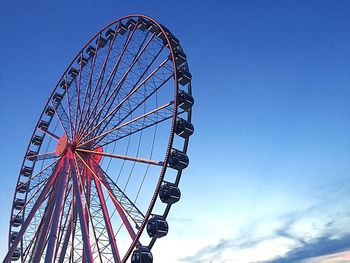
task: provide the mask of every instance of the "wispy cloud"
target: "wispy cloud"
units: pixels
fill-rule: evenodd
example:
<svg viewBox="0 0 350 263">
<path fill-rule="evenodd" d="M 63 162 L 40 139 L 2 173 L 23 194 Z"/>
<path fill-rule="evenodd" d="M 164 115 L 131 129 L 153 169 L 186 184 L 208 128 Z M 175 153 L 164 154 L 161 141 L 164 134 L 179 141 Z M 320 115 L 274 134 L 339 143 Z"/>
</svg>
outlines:
<svg viewBox="0 0 350 263">
<path fill-rule="evenodd" d="M 289 252 L 285 255 L 276 259 L 265 262 L 268 263 L 297 263 L 302 262 L 309 263 L 312 261 L 307 261 L 315 257 L 319 257 L 346 251 L 350 250 L 350 235 L 346 235 L 336 239 L 333 238 L 332 235 L 325 235 L 314 240 L 310 243 L 306 243 L 301 246 L 294 249 Z"/>
<path fill-rule="evenodd" d="M 339 191 L 329 193 L 325 187 L 324 192 L 323 199 L 319 199 L 317 203 L 304 210 L 290 212 L 276 217 L 271 220 L 258 220 L 251 223 L 243 228 L 236 237 L 222 239 L 213 244 L 204 247 L 192 255 L 180 259 L 178 261 L 196 263 L 214 263 L 228 262 L 251 263 L 287 263 L 342 262 L 339 254 L 350 256 L 350 230 L 347 226 L 350 219 L 350 213 L 349 200 L 344 199 L 344 190 L 350 190 L 342 184 L 336 189 Z M 327 261 L 332 257 L 329 255 L 335 255 L 332 261 Z M 269 231 L 261 231 L 261 229 L 269 229 Z M 321 258 L 324 261 L 314 261 Z"/>
</svg>

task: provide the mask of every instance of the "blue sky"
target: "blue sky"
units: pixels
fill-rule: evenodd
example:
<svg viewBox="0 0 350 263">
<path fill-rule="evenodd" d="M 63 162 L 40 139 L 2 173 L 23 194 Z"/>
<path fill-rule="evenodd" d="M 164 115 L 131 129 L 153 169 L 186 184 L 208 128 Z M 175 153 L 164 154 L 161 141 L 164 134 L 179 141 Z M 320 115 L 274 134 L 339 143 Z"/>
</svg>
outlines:
<svg viewBox="0 0 350 263">
<path fill-rule="evenodd" d="M 141 13 L 149 15 L 168 27 L 180 40 L 187 55 L 193 78 L 193 93 L 196 100 L 193 115 L 195 132 L 190 143 L 189 154 L 191 163 L 181 181 L 182 201 L 171 210 L 169 235 L 158 242 L 153 251 L 156 262 L 345 262 L 350 260 L 350 178 L 349 100 L 350 96 L 350 1 L 218 1 L 146 1 L 99 1 L 35 1 L 1 1 L 0 6 L 1 39 L 0 46 L 0 83 L 2 98 L 0 105 L 1 137 L 0 158 L 1 182 L 0 236 L 7 236 L 9 214 L 18 171 L 27 144 L 43 105 L 66 66 L 87 40 L 104 26 L 118 17 L 132 13 Z M 0 243 L 0 259 L 5 255 L 7 241 L 4 237 Z"/>
</svg>

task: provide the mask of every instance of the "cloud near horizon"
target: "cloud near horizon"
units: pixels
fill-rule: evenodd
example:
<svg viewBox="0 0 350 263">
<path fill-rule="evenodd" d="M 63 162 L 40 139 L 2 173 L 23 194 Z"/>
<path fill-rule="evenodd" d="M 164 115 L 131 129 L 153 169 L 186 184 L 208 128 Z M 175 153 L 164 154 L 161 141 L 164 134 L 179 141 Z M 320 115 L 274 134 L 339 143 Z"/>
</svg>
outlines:
<svg viewBox="0 0 350 263">
<path fill-rule="evenodd" d="M 350 220 L 350 211 L 349 200 L 344 200 L 343 196 L 343 191 L 339 192 L 331 192 L 326 201 L 324 200 L 304 210 L 287 213 L 272 220 L 258 220 L 245 227 L 235 238 L 225 238 L 218 240 L 216 244 L 209 245 L 202 248 L 192 255 L 178 259 L 180 262 L 203 263 L 240 262 L 239 263 L 307 263 L 337 263 L 350 262 L 350 229 L 347 227 Z"/>
<path fill-rule="evenodd" d="M 342 252 L 328 255 L 324 256 L 316 257 L 309 259 L 303 261 L 302 263 L 345 263 L 350 262 L 350 251 L 345 251 L 347 252 Z"/>
</svg>

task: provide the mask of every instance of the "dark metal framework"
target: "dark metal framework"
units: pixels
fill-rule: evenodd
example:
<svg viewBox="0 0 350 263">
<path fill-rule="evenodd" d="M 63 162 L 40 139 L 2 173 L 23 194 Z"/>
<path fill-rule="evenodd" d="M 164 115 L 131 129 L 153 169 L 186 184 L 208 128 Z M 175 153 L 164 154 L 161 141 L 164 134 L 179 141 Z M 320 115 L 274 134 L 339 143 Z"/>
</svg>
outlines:
<svg viewBox="0 0 350 263">
<path fill-rule="evenodd" d="M 157 239 L 167 234 L 168 226 L 166 220 L 170 207 L 180 199 L 179 182 L 182 172 L 188 165 L 187 152 L 189 137 L 193 132 L 191 117 L 193 101 L 191 89 L 191 76 L 187 63 L 187 59 L 178 39 L 165 27 L 153 19 L 143 15 L 129 15 L 116 20 L 105 27 L 90 39 L 68 66 L 50 96 L 36 125 L 28 146 L 17 181 L 9 226 L 9 249 L 4 261 L 42 262 L 126 262 L 131 255 L 131 262 L 151 262 L 152 257 L 150 250 Z"/>
</svg>

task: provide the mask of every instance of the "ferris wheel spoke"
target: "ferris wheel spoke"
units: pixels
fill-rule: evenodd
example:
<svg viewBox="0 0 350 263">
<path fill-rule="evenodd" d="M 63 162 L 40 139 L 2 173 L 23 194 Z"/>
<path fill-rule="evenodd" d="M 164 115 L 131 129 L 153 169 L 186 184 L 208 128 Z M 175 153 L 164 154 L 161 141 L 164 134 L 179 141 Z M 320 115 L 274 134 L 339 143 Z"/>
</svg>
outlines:
<svg viewBox="0 0 350 263">
<path fill-rule="evenodd" d="M 97 229 L 94 222 L 94 218 L 91 215 L 91 213 L 88 214 L 88 219 L 91 223 L 92 232 L 94 239 L 94 245 L 96 246 L 96 250 L 93 251 L 94 255 L 95 254 L 97 253 L 98 259 L 99 257 L 100 262 L 104 262 L 102 260 L 101 250 L 102 251 L 100 247 L 100 238 L 99 238 L 97 233 Z"/>
<path fill-rule="evenodd" d="M 79 68 L 78 82 L 76 86 L 76 92 L 75 107 L 74 126 L 74 137 L 76 136 L 77 130 L 77 126 L 78 116 L 82 115 L 81 114 L 80 103 L 80 99 L 81 93 L 80 95 L 81 79 L 83 71 L 83 58 L 82 51 L 79 56 L 80 63 Z"/>
<path fill-rule="evenodd" d="M 88 177 L 85 170 L 82 171 L 82 172 L 78 169 L 80 176 L 78 177 L 79 179 L 80 184 L 84 194 L 85 200 L 85 213 L 88 231 L 89 235 L 90 234 L 89 232 L 90 230 L 89 223 L 90 221 L 93 226 L 90 208 L 91 206 L 91 178 L 88 178 Z M 85 256 L 83 259 L 83 263 L 87 262 L 86 261 Z M 85 253 L 83 249 L 83 251 L 83 256 Z"/>
<path fill-rule="evenodd" d="M 163 85 L 167 83 L 172 76 L 173 75 L 170 75 L 157 86 L 157 84 L 155 87 L 151 86 L 146 82 L 144 86 L 144 87 L 149 86 L 150 90 L 146 90 L 144 94 L 140 94 L 140 92 L 136 92 L 135 95 L 136 99 L 131 99 L 128 94 L 126 100 L 127 101 L 122 101 L 119 106 L 117 110 L 113 113 L 112 117 L 107 121 L 106 121 L 104 125 L 100 125 L 94 134 L 95 136 L 102 133 L 107 129 L 112 129 L 118 126 L 130 116 L 138 109 L 148 101 Z M 117 122 L 115 123 L 111 122 L 117 113 L 119 113 L 119 117 L 117 118 Z M 130 109 L 126 108 L 130 106 Z M 129 105 L 124 105 L 127 103 Z"/>
<path fill-rule="evenodd" d="M 55 201 L 55 205 L 52 217 L 52 222 L 50 228 L 50 233 L 47 242 L 48 242 L 45 259 L 45 263 L 51 263 L 53 260 L 53 255 L 57 237 L 57 234 L 60 216 L 64 195 L 67 177 L 67 173 L 69 169 L 68 165 L 66 158 L 64 163 L 58 179 L 57 184 L 55 191 L 56 192 L 57 190 Z"/>
<path fill-rule="evenodd" d="M 89 142 L 93 142 L 93 145 L 105 146 L 123 138 L 127 137 L 133 134 L 146 129 L 160 123 L 170 119 L 173 117 L 173 106 L 174 102 L 169 102 L 169 103 L 159 107 L 138 117 L 135 118 L 120 125 L 130 114 L 121 119 L 113 128 L 87 141 Z M 80 147 L 87 142 L 84 142 Z"/>
<path fill-rule="evenodd" d="M 88 209 L 90 208 L 91 198 L 91 179 L 86 172 L 86 170 L 83 170 L 83 179 L 85 179 L 85 185 L 86 185 L 85 189 L 86 209 Z M 87 212 L 86 214 L 86 218 L 88 226 L 89 226 L 89 220 Z M 82 184 L 83 185 L 84 185 L 83 181 Z"/>
<path fill-rule="evenodd" d="M 97 90 L 97 88 L 100 84 L 100 81 L 103 80 L 103 76 L 105 75 L 107 63 L 110 55 L 111 53 L 112 46 L 113 46 L 116 35 L 115 33 L 111 41 L 110 42 L 108 50 L 103 63 L 102 69 L 100 72 L 99 76 L 95 85 L 92 97 L 93 99 L 95 96 L 95 94 Z M 96 100 L 95 104 L 92 110 L 91 111 L 90 115 L 95 111 L 98 103 L 100 99 L 104 93 L 108 83 L 113 74 L 115 67 L 118 67 L 119 63 L 120 62 L 117 62 L 110 74 L 106 83 L 104 84 L 102 89 L 100 89 L 99 93 Z M 87 109 L 87 111 L 88 113 L 92 102 L 91 99 Z M 82 123 L 80 123 L 79 126 L 80 129 Z M 103 83 L 102 81 L 101 85 L 102 87 L 102 83 Z"/>
<path fill-rule="evenodd" d="M 95 66 L 96 59 L 99 49 L 99 45 L 97 45 L 97 49 L 94 55 L 88 80 L 87 85 L 88 89 L 87 87 L 84 98 L 84 102 L 82 105 L 82 113 L 80 119 L 79 117 L 78 132 L 79 134 L 80 132 L 84 125 L 83 125 L 88 114 L 91 106 L 92 101 L 92 97 L 95 96 L 91 94 L 92 92 L 91 87 L 92 89 L 92 83 L 91 85 L 93 73 Z M 99 42 L 101 37 L 101 33 L 98 37 L 97 42 Z M 89 90 L 89 96 L 87 96 L 88 92 Z M 86 110 L 85 107 L 85 106 L 87 106 Z"/>
<path fill-rule="evenodd" d="M 121 59 L 123 56 L 128 45 L 134 34 L 135 30 L 133 30 L 127 34 L 129 35 L 124 43 L 123 49 L 120 55 L 119 56 L 117 61 L 105 85 L 107 85 L 113 73 L 118 69 Z M 91 97 L 90 96 L 90 101 L 88 105 L 88 107 L 82 119 L 81 125 L 80 126 L 81 128 L 85 126 L 86 122 L 89 118 L 85 118 L 90 115 L 89 112 L 89 111 L 92 101 Z M 96 51 L 95 56 L 97 53 Z M 90 81 L 91 83 L 91 78 Z"/>
<path fill-rule="evenodd" d="M 68 198 L 70 195 L 72 189 L 72 185 L 70 183 L 70 178 L 67 179 L 66 185 L 63 204 L 60 217 L 60 223 L 58 236 L 57 241 L 55 248 L 54 258 L 58 258 L 59 249 L 61 248 L 62 251 L 61 245 L 63 246 L 62 240 L 65 232 L 68 226 L 67 225 L 69 219 L 71 215 L 71 209 L 73 200 L 69 201 Z M 65 204 L 67 203 L 67 199 L 68 201 L 68 207 L 68 211 L 65 212 Z"/>
<path fill-rule="evenodd" d="M 58 158 L 58 157 L 55 152 L 50 152 L 38 154 L 29 152 L 26 156 L 25 158 L 28 160 L 33 161 L 45 160 L 49 159 Z"/>
<path fill-rule="evenodd" d="M 163 118 L 159 118 L 158 120 L 149 120 L 151 119 L 145 120 L 145 122 L 141 124 L 142 126 L 143 127 L 139 128 L 132 127 L 132 130 L 131 128 L 127 131 L 123 131 L 121 132 L 123 133 L 118 136 L 105 138 L 101 139 L 92 145 L 99 145 L 100 147 L 104 147 L 108 145 L 124 138 L 128 137 L 133 134 L 138 132 L 142 131 L 151 127 L 167 120 L 171 119 L 173 116 L 170 115 L 166 117 L 165 118 L 163 114 Z M 182 113 L 181 111 L 178 115 Z"/>
<path fill-rule="evenodd" d="M 114 34 L 110 42 L 108 50 L 107 55 L 105 58 L 105 60 L 104 65 L 107 60 L 110 54 L 110 52 L 115 40 L 116 34 Z M 81 113 L 80 111 L 79 121 L 79 125 L 77 121 L 76 123 L 78 127 L 78 130 L 80 130 L 81 126 L 82 118 L 84 110 Z M 85 108 L 85 100 L 84 98 L 83 109 Z M 94 56 L 95 59 L 97 53 L 97 51 Z M 101 36 L 102 35 L 98 36 L 101 37 Z M 90 81 L 88 82 L 89 84 L 90 82 Z M 89 79 L 91 80 L 91 78 Z M 87 94 L 86 92 L 85 94 Z M 99 43 L 99 40 L 98 41 Z"/>
<path fill-rule="evenodd" d="M 36 241 L 38 237 L 39 233 L 39 231 L 36 231 L 33 236 L 31 240 L 25 249 L 24 253 L 23 251 L 24 258 L 23 262 L 27 262 L 27 258 L 28 258 L 30 254 L 31 256 L 28 261 L 28 262 L 32 262 L 32 256 L 33 254 L 29 252 Z M 40 223 L 39 228 L 43 223 L 44 219 L 43 217 Z"/>
<path fill-rule="evenodd" d="M 124 224 L 127 223 L 126 227 L 127 227 L 129 234 L 132 238 L 134 240 L 136 236 L 134 231 L 130 224 L 129 224 L 125 215 L 121 209 L 125 209 L 124 210 L 134 222 L 136 225 L 136 229 L 138 229 L 144 220 L 144 215 L 139 209 L 121 189 L 117 185 L 99 165 L 95 163 L 95 169 L 101 180 L 100 180 L 104 187 L 106 188 L 109 195 L 116 208 L 118 213 L 119 213 L 123 220 Z M 125 220 L 127 222 L 124 222 L 124 218 Z"/>
<path fill-rule="evenodd" d="M 59 140 L 59 136 L 58 136 L 51 132 L 47 130 L 41 129 L 43 128 L 38 127 L 39 130 L 49 136 L 57 141 Z"/>
<path fill-rule="evenodd" d="M 122 209 L 121 205 L 120 205 L 122 202 L 122 199 L 119 203 L 116 199 L 116 196 L 113 191 L 112 189 L 113 188 L 109 186 L 108 183 L 104 182 L 103 186 L 108 190 L 107 192 L 111 199 L 114 205 L 116 210 L 121 218 L 123 223 L 122 223 L 126 228 L 129 234 L 131 239 L 133 240 L 136 238 L 136 234 L 134 229 L 131 225 L 126 215 L 123 210 L 123 208 L 127 208 L 126 207 L 125 203 Z M 131 211 L 127 211 L 128 215 L 133 219 L 134 223 L 136 217 L 132 218 L 132 212 Z M 135 228 L 138 229 L 139 225 L 140 224 L 135 223 Z M 140 223 L 141 220 L 137 221 Z M 137 242 L 139 244 L 140 244 L 138 240 Z"/>
<path fill-rule="evenodd" d="M 94 262 L 91 249 L 90 238 L 88 233 L 88 229 L 85 215 L 83 207 L 81 187 L 80 188 L 77 173 L 78 166 L 73 163 L 73 160 L 71 160 L 71 165 L 72 169 L 71 169 L 74 187 L 75 203 L 77 207 L 77 210 L 79 218 L 80 225 L 82 233 L 83 245 L 85 254 L 84 255 L 86 258 L 88 262 Z"/>
<path fill-rule="evenodd" d="M 32 190 L 35 189 L 35 192 L 32 193 L 30 197 L 22 208 L 18 210 L 17 214 L 15 214 L 15 216 L 19 216 L 25 208 L 27 208 L 30 203 L 35 202 L 35 197 L 40 196 L 40 190 L 42 190 L 44 188 L 45 184 L 48 180 L 50 178 L 46 178 L 44 179 L 36 184 L 36 185 L 28 190 L 28 193 L 31 193 Z M 19 188 L 21 185 L 25 185 L 25 183 L 21 183 L 20 185 L 19 183 Z"/>
<path fill-rule="evenodd" d="M 162 122 L 172 118 L 173 116 L 173 106 L 174 102 L 172 101 L 168 103 L 146 113 L 122 124 L 114 127 L 108 131 L 100 134 L 77 146 L 80 147 L 88 143 L 93 143 L 93 145 L 97 145 L 104 146 L 143 130 L 148 128 L 154 125 Z M 119 123 L 123 121 L 127 117 L 124 117 Z"/>
<path fill-rule="evenodd" d="M 111 184 L 107 181 L 108 175 L 103 171 L 101 167 L 96 164 L 94 166 L 95 170 L 87 164 L 79 154 L 77 154 L 78 157 L 84 164 L 94 177 L 96 179 L 104 186 L 112 200 L 122 220 L 128 231 L 130 236 L 134 239 L 136 235 L 135 234 L 134 230 L 124 212 L 124 210 L 135 223 L 137 228 L 142 223 L 144 219 L 144 215 L 142 213 L 116 184 Z M 112 181 L 111 179 L 108 181 Z"/>
<path fill-rule="evenodd" d="M 61 159 L 60 158 L 56 160 L 55 160 L 43 168 L 35 174 L 31 176 L 28 180 L 23 182 L 18 185 L 18 187 L 20 187 L 32 181 L 42 174 L 48 170 L 46 169 L 48 169 L 54 165 L 58 163 L 57 162 Z"/>
<path fill-rule="evenodd" d="M 71 245 L 69 258 L 69 262 L 74 262 L 74 249 L 75 245 L 74 240 L 75 242 L 75 234 L 77 226 L 77 217 L 78 219 L 77 211 L 74 198 L 74 186 L 72 190 L 73 195 L 72 198 L 73 198 L 72 207 L 73 216 L 72 225 L 73 223 L 71 230 L 71 237 L 72 237 L 71 241 Z"/>
<path fill-rule="evenodd" d="M 134 57 L 133 60 L 121 78 L 117 85 L 116 85 L 114 90 L 107 99 L 107 96 L 100 109 L 98 113 L 94 115 L 94 117 L 90 123 L 94 123 L 96 119 L 98 123 L 99 120 L 99 116 L 101 116 L 102 111 L 110 100 L 111 97 L 113 97 L 119 93 L 120 89 L 125 81 L 128 75 L 135 65 L 139 60 L 140 57 L 148 46 L 151 41 L 155 35 L 153 33 L 151 36 L 145 44 L 143 43 L 145 42 L 147 38 L 147 33 L 137 53 Z M 95 106 L 97 106 L 99 102 L 99 98 L 96 102 Z M 91 112 L 94 113 L 94 112 L 95 111 Z M 110 106 L 112 105 L 111 103 Z"/>
<path fill-rule="evenodd" d="M 86 111 L 89 112 L 93 99 L 94 98 L 101 80 L 102 79 L 105 72 L 106 67 L 110 52 L 111 48 L 111 47 L 113 40 L 111 42 L 103 63 L 103 65 L 96 82 L 94 86 L 94 88 L 91 96 L 90 97 L 88 107 Z M 81 128 L 81 124 L 83 123 L 79 123 L 80 124 L 77 124 L 79 130 Z M 99 95 L 101 92 L 100 90 Z"/>
<path fill-rule="evenodd" d="M 112 226 L 106 204 L 101 187 L 101 185 L 99 181 L 94 177 L 94 180 L 97 191 L 101 206 L 106 226 L 108 235 L 109 237 L 109 242 L 112 249 L 114 261 L 116 262 L 120 262 L 120 256 L 117 245 L 114 232 Z"/>
<path fill-rule="evenodd" d="M 31 182 L 30 187 L 28 191 L 28 193 L 31 193 L 35 188 L 37 193 L 39 189 L 46 181 L 48 181 L 57 168 L 58 164 L 57 163 L 63 158 L 59 157 L 59 158 L 55 160 L 40 171 L 38 172 L 29 179 L 18 186 L 19 187 L 26 184 L 27 183 Z M 31 195 L 33 196 L 37 194 L 35 193 Z M 51 170 L 47 169 L 49 168 L 53 168 Z M 52 166 L 56 165 L 56 168 Z"/>
<path fill-rule="evenodd" d="M 69 136 L 69 131 L 70 129 L 69 124 L 69 120 L 67 114 L 64 109 L 62 105 L 59 102 L 55 108 L 54 106 L 50 100 L 50 106 L 56 109 L 54 111 L 60 125 L 63 131 Z"/>
<path fill-rule="evenodd" d="M 89 74 L 88 79 L 86 86 L 86 88 L 82 105 L 82 113 L 79 119 L 78 129 L 78 133 L 80 131 L 81 125 L 80 127 L 81 121 L 85 115 L 84 116 L 85 106 L 87 104 L 88 92 L 90 91 L 91 94 L 91 84 L 93 72 L 95 64 L 98 51 L 99 51 L 98 47 L 97 45 L 97 49 L 93 56 L 92 63 L 91 61 L 91 66 Z M 100 34 L 97 41 L 99 41 L 101 36 Z"/>
<path fill-rule="evenodd" d="M 67 230 L 66 230 L 60 254 L 58 258 L 58 263 L 63 263 L 64 259 L 65 259 L 66 253 L 68 246 L 71 233 L 72 229 L 73 216 L 71 213 L 68 223 Z M 73 201 L 72 202 L 73 204 Z"/>
<path fill-rule="evenodd" d="M 125 102 L 143 86 L 147 83 L 147 81 L 151 79 L 158 71 L 161 68 L 167 63 L 168 59 L 167 59 L 162 62 L 160 66 L 159 66 L 152 72 L 140 83 L 129 92 L 121 102 L 110 111 L 106 113 L 102 120 L 87 132 L 87 134 L 80 139 L 80 143 L 81 142 L 100 126 L 109 118 L 109 121 L 104 125 L 106 126 L 115 115 Z M 148 99 L 150 96 L 154 94 L 156 90 L 157 90 L 163 85 L 170 79 L 172 75 L 171 75 L 162 84 L 147 95 L 144 95 L 144 101 Z M 87 130 L 88 130 L 91 125 L 90 124 L 88 128 L 87 126 Z M 138 107 L 142 104 L 137 104 L 139 105 L 135 107 Z"/>
<path fill-rule="evenodd" d="M 33 252 L 31 257 L 31 261 L 34 262 L 40 262 L 40 259 L 45 248 L 45 241 L 47 237 L 49 226 L 52 218 L 52 214 L 54 207 L 54 201 L 57 195 L 56 191 L 53 191 L 49 199 L 48 204 L 43 217 L 42 216 L 41 222 L 35 234 L 36 237 L 37 235 L 36 241 L 34 244 Z"/>
<path fill-rule="evenodd" d="M 142 163 L 150 164 L 158 166 L 163 166 L 163 162 L 162 161 L 158 161 L 140 158 L 139 157 L 135 157 L 122 155 L 109 153 L 96 151 L 92 150 L 82 149 L 83 148 L 79 148 L 75 150 L 78 152 L 82 152 L 89 153 L 95 155 L 99 155 L 101 156 L 115 158 L 130 161 Z"/>
<path fill-rule="evenodd" d="M 4 262 L 9 262 L 14 252 L 28 227 L 36 212 L 39 208 L 42 203 L 45 199 L 47 194 L 52 186 L 62 167 L 63 163 L 65 159 L 61 159 L 61 160 L 56 170 L 44 187 L 38 198 L 29 213 L 26 219 L 22 225 L 21 229 L 18 234 L 17 239 L 12 243 L 6 256 L 4 260 Z"/>
<path fill-rule="evenodd" d="M 87 197 L 87 193 L 84 190 L 84 186 L 82 181 L 81 178 L 83 174 L 81 173 L 85 173 L 86 176 L 87 174 L 84 169 L 79 169 L 78 161 L 77 160 L 75 156 L 74 158 L 74 162 L 76 171 L 79 176 L 78 177 L 78 181 L 82 190 L 83 195 L 86 201 L 85 212 L 86 218 L 85 218 L 87 226 L 87 230 L 89 231 L 89 227 L 88 226 L 89 222 L 91 222 L 92 230 L 92 232 L 94 239 L 95 244 L 97 248 L 98 256 L 100 260 L 101 263 L 102 261 L 102 257 L 100 253 L 99 243 L 99 239 L 97 236 L 96 232 L 96 228 L 94 225 L 93 217 L 91 215 L 90 208 L 91 206 L 90 201 L 90 197 Z M 87 259 L 85 251 L 85 245 L 83 248 L 83 261 L 84 263 Z M 89 188 L 90 187 L 89 192 L 91 188 L 91 179 Z M 92 256 L 94 251 L 92 251 L 91 254 Z"/>
<path fill-rule="evenodd" d="M 71 136 L 73 137 L 74 132 L 73 129 L 72 119 L 71 110 L 71 101 L 70 99 L 68 85 L 65 86 L 66 94 L 67 106 L 67 110 L 68 112 L 66 114 L 69 124 L 69 128 Z M 65 74 L 65 82 L 67 82 L 67 78 Z M 59 105 L 61 105 L 60 102 Z"/>
<path fill-rule="evenodd" d="M 45 184 L 49 180 L 48 176 L 47 178 L 44 178 L 40 180 L 37 181 L 39 182 L 35 182 L 35 185 L 31 185 L 28 191 L 28 193 L 32 194 L 31 195 L 31 199 L 30 197 L 29 201 L 33 201 L 32 200 L 39 192 L 40 194 L 41 187 L 42 189 Z M 32 193 L 33 190 L 34 190 L 36 191 Z"/>
<path fill-rule="evenodd" d="M 44 228 L 45 229 L 46 228 L 45 224 L 46 220 L 47 217 L 51 217 L 53 205 L 48 204 L 45 209 L 44 216 L 41 217 L 40 222 L 37 228 L 34 233 L 32 238 L 30 242 L 27 246 L 23 254 L 25 255 L 24 262 L 26 262 L 27 257 L 29 257 L 29 261 L 32 262 L 34 257 L 38 250 L 43 249 L 43 247 L 39 248 L 38 243 L 40 239 L 44 236 L 44 232 L 47 233 L 42 229 Z M 48 195 L 49 199 L 50 200 L 54 200 L 54 194 L 52 190 Z M 31 253 L 28 252 L 32 251 L 31 252 Z"/>
<path fill-rule="evenodd" d="M 145 68 L 142 73 L 139 77 L 137 81 L 133 84 L 133 89 L 137 86 L 139 85 L 140 81 L 142 81 L 142 80 L 153 64 L 161 53 L 165 46 L 163 44 L 156 54 L 148 65 L 146 65 L 139 60 L 138 59 L 138 63 L 143 65 Z M 110 104 L 105 111 L 104 109 L 105 115 L 101 114 L 97 119 L 97 121 L 98 123 L 101 119 L 102 118 L 106 116 L 106 115 L 110 110 L 113 104 L 111 102 Z M 121 85 L 118 84 L 117 86 L 118 88 L 118 92 L 110 95 L 113 95 L 113 101 L 120 92 Z M 99 134 L 99 133 L 101 129 L 101 125 L 94 133 L 94 135 Z M 102 109 L 104 108 L 106 101 L 105 101 L 103 106 L 100 108 Z M 103 126 L 102 131 L 106 128 L 104 127 Z M 149 75 L 156 76 L 151 74 L 154 74 L 152 73 Z M 145 82 L 145 86 L 146 84 L 148 82 Z M 148 77 L 144 78 L 147 79 Z M 129 99 L 130 101 L 132 100 L 130 99 Z M 154 36 L 153 34 L 152 37 Z"/>
<path fill-rule="evenodd" d="M 95 121 L 97 116 L 101 116 L 100 115 L 103 109 L 113 96 L 115 94 L 119 92 L 121 86 L 124 82 L 126 78 L 130 71 L 138 60 L 139 58 L 147 47 L 154 36 L 154 33 L 148 40 L 144 46 L 144 43 L 147 38 L 147 34 L 146 34 L 142 43 L 138 51 L 135 55 L 132 62 L 131 63 L 128 68 L 124 73 L 117 85 L 115 87 L 113 91 L 108 95 L 109 91 L 106 93 L 105 100 L 98 113 L 96 114 L 97 107 L 102 96 L 99 96 L 99 97 L 96 101 L 94 107 L 86 121 L 86 123 L 88 127 L 87 130 Z M 135 27 L 127 41 L 120 56 L 119 57 L 117 62 L 106 82 L 104 85 L 103 91 L 105 90 L 107 86 L 110 82 L 111 78 L 119 67 L 119 64 L 130 42 L 135 31 Z M 101 95 L 104 93 L 102 91 Z M 93 119 L 90 121 L 88 120 Z"/>
</svg>

